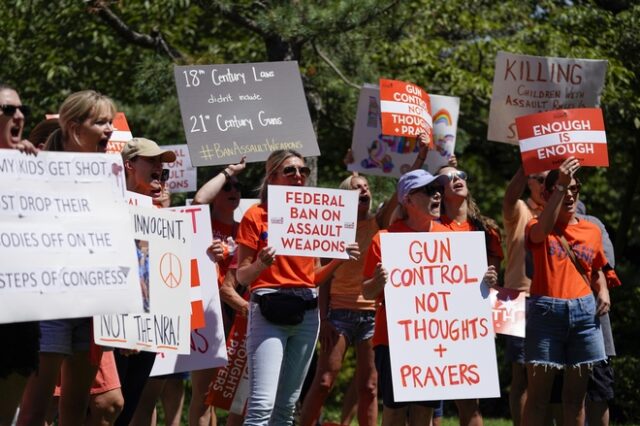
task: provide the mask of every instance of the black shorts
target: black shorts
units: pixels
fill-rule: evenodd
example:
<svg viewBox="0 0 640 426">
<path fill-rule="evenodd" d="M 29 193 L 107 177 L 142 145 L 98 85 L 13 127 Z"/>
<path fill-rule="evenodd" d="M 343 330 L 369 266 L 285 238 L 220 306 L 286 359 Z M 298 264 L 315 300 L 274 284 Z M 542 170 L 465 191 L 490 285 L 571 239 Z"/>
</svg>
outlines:
<svg viewBox="0 0 640 426">
<path fill-rule="evenodd" d="M 587 399 L 594 402 L 603 402 L 612 400 L 614 397 L 614 373 L 611 361 L 601 361 L 593 366 L 588 384 Z"/>
<path fill-rule="evenodd" d="M 3 379 L 14 373 L 27 377 L 38 368 L 40 331 L 39 322 L 27 322 L 3 324 L 0 325 L 0 341 L 7 343 L 1 352 L 0 350 L 0 379 Z"/>
<path fill-rule="evenodd" d="M 605 360 L 594 364 L 589 378 L 586 398 L 590 401 L 597 402 L 604 402 L 614 400 L 614 374 L 611 362 Z M 562 398 L 563 376 L 561 369 L 554 379 L 550 400 L 550 404 L 558 404 L 562 403 Z"/>
<path fill-rule="evenodd" d="M 381 395 L 382 396 L 383 406 L 392 409 L 398 409 L 403 408 L 409 405 L 417 405 L 430 408 L 438 408 L 440 405 L 440 401 L 422 401 L 400 402 L 395 401 L 393 392 L 392 375 L 390 361 L 389 347 L 384 345 L 379 345 L 374 348 L 375 356 L 375 363 L 378 375 L 378 388 Z"/>
</svg>

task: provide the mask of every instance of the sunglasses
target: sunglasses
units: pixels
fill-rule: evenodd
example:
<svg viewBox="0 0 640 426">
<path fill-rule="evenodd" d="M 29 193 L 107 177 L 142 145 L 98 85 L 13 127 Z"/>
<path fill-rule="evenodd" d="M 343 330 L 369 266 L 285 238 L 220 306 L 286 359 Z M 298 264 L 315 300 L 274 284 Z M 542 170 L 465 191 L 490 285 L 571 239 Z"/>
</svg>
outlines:
<svg viewBox="0 0 640 426">
<path fill-rule="evenodd" d="M 452 181 L 456 178 L 466 181 L 468 177 L 467 173 L 463 171 L 459 170 L 456 171 L 448 173 L 444 175 L 447 176 L 450 181 Z"/>
<path fill-rule="evenodd" d="M 241 192 L 242 188 L 241 184 L 238 182 L 227 182 L 222 186 L 222 190 L 226 192 L 230 192 L 233 189 L 235 189 L 239 192 Z"/>
<path fill-rule="evenodd" d="M 430 197 L 432 197 L 436 194 L 438 194 L 442 195 L 444 191 L 444 190 L 443 186 L 439 185 L 427 185 L 415 189 L 410 192 L 410 194 L 420 193 L 424 193 L 426 195 Z"/>
<path fill-rule="evenodd" d="M 302 176 L 306 178 L 310 175 L 311 171 L 309 167 L 305 166 L 300 167 L 292 166 L 287 166 L 285 167 L 284 167 L 282 172 L 285 177 L 289 177 L 294 176 L 298 173 Z"/>
<path fill-rule="evenodd" d="M 160 182 L 165 182 L 169 180 L 170 172 L 170 170 L 168 169 L 163 169 L 160 178 Z"/>
<path fill-rule="evenodd" d="M 8 105 L 0 105 L 0 110 L 2 110 L 3 114 L 9 116 L 14 116 L 17 110 L 21 110 L 22 114 L 26 116 L 30 114 L 31 110 L 30 109 L 27 105 L 22 105 L 18 106 L 14 105 L 10 105 L 6 104 Z"/>
</svg>

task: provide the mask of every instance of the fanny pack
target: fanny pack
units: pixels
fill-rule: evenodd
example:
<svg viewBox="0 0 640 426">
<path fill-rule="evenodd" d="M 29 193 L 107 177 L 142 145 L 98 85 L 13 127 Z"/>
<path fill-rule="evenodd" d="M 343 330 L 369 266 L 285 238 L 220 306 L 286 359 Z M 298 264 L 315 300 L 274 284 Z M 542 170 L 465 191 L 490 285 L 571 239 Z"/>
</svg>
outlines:
<svg viewBox="0 0 640 426">
<path fill-rule="evenodd" d="M 260 295 L 252 293 L 251 300 L 257 303 L 263 316 L 270 322 L 280 325 L 296 325 L 301 323 L 304 318 L 305 311 L 317 308 L 318 304 L 317 298 L 307 300 L 297 295 L 279 292 L 274 292 Z"/>
</svg>

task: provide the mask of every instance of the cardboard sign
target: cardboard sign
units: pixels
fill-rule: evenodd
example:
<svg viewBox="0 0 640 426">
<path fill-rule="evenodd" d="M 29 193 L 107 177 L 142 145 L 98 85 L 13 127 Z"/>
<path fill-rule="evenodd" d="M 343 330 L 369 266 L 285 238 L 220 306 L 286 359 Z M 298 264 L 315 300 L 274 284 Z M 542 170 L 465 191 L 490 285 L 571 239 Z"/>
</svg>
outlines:
<svg viewBox="0 0 640 426">
<path fill-rule="evenodd" d="M 354 161 L 348 165 L 348 170 L 371 175 L 398 177 L 409 170 L 415 159 L 418 151 L 415 137 L 388 136 L 382 135 L 380 112 L 380 93 L 377 86 L 365 85 L 361 88 L 351 147 Z M 434 149 L 428 153 L 426 161 L 426 168 L 433 174 L 441 167 L 447 164 L 455 149 L 455 142 L 460 100 L 456 97 L 436 95 L 430 94 L 431 112 L 433 119 L 433 129 Z"/>
<path fill-rule="evenodd" d="M 124 183 L 121 158 L 106 154 L 96 154 L 41 152 L 36 156 L 22 154 L 16 150 L 0 149 L 0 181 L 5 183 L 0 188 L 0 323 L 84 317 L 96 314 L 135 312 L 141 308 L 135 250 L 132 239 L 132 227 L 123 194 Z"/>
<path fill-rule="evenodd" d="M 515 118 L 521 116 L 550 110 L 597 107 L 602 93 L 608 61 L 519 55 L 505 52 L 498 52 L 496 59 L 487 138 L 493 141 L 515 144 L 519 143 L 516 131 Z"/>
<path fill-rule="evenodd" d="M 174 73 L 185 134 L 193 166 L 201 166 L 238 163 L 242 156 L 247 156 L 247 162 L 264 161 L 274 151 L 282 149 L 293 149 L 305 156 L 316 156 L 320 154 L 310 118 L 297 61 L 237 64 L 174 66 Z"/>
<path fill-rule="evenodd" d="M 492 306 L 493 323 L 494 329 L 497 334 L 508 335 L 525 338 L 525 314 L 526 296 L 525 292 L 518 291 L 518 290 L 501 287 L 497 287 L 496 289 L 490 288 L 490 295 Z"/>
<path fill-rule="evenodd" d="M 487 268 L 484 233 L 480 232 L 448 232 L 444 233 L 381 233 L 382 264 L 389 274 L 389 279 L 385 286 L 385 300 L 387 316 L 394 397 L 398 401 L 448 400 L 496 397 L 500 395 L 495 347 L 488 287 L 481 282 Z"/>
<path fill-rule="evenodd" d="M 186 215 L 163 210 L 129 206 L 134 228 L 135 243 L 139 251 L 148 252 L 148 257 L 140 259 L 141 267 L 134 268 L 137 284 L 137 300 L 143 299 L 143 310 L 130 314 L 94 316 L 93 321 L 94 337 L 96 344 L 120 348 L 131 348 L 154 352 L 167 352 L 186 354 L 190 352 L 190 254 L 192 235 L 189 228 L 190 222 Z M 143 265 L 148 262 L 148 268 Z"/>
<path fill-rule="evenodd" d="M 567 157 L 574 156 L 580 161 L 581 166 L 608 166 L 607 144 L 602 111 L 597 108 L 551 111 L 516 118 L 521 155 L 525 174 L 531 174 L 558 168 Z"/>
<path fill-rule="evenodd" d="M 380 79 L 380 108 L 382 119 L 382 131 L 384 135 L 414 137 L 425 132 L 432 143 L 432 124 L 431 109 L 429 95 L 421 88 L 413 84 L 400 81 Z"/>
<path fill-rule="evenodd" d="M 207 404 L 238 414 L 243 415 L 249 394 L 248 361 L 246 347 L 247 318 L 240 315 L 236 315 L 226 343 L 227 353 L 229 362 L 226 367 L 218 369 L 209 387 L 206 399 Z"/>
<path fill-rule="evenodd" d="M 346 246 L 355 241 L 357 215 L 358 191 L 288 186 L 268 185 L 268 216 L 269 244 L 274 247 L 277 255 L 292 255 L 312 257 L 335 258 L 347 259 Z"/>
<path fill-rule="evenodd" d="M 186 214 L 190 217 L 190 228 L 192 232 L 192 245 L 191 274 L 192 292 L 191 303 L 192 327 L 190 345 L 191 351 L 189 355 L 164 354 L 158 357 L 151 372 L 152 376 L 219 367 L 227 364 L 227 353 L 225 347 L 225 338 L 221 313 L 221 305 L 218 288 L 217 269 L 207 254 L 207 250 L 212 241 L 211 220 L 208 205 L 202 206 L 195 206 L 174 208 L 170 210 Z M 198 318 L 198 312 L 202 312 L 204 317 Z"/>
<path fill-rule="evenodd" d="M 167 181 L 167 185 L 171 193 L 177 193 L 195 191 L 197 190 L 197 169 L 192 166 L 187 145 L 185 144 L 181 144 L 179 145 L 163 145 L 162 148 L 168 150 L 172 150 L 176 155 L 176 161 L 172 163 L 165 163 L 164 167 L 168 168 L 170 171 L 169 180 Z"/>
<path fill-rule="evenodd" d="M 133 138 L 125 114 L 121 112 L 117 112 L 113 121 L 113 132 L 107 144 L 107 153 L 115 153 L 120 154 L 127 142 Z"/>
</svg>

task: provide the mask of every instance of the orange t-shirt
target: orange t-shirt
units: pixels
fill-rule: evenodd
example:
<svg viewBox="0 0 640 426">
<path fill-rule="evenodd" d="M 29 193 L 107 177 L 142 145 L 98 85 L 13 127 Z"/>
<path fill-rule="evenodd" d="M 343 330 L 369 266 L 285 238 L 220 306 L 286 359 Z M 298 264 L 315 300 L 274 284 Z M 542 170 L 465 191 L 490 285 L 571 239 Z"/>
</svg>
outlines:
<svg viewBox="0 0 640 426">
<path fill-rule="evenodd" d="M 530 295 L 546 296 L 563 299 L 570 299 L 582 297 L 593 293 L 590 287 L 585 281 L 565 251 L 556 233 L 550 233 L 543 242 L 534 244 L 529 239 L 531 229 L 539 220 L 533 218 L 526 227 L 526 244 L 532 255 L 534 267 L 534 271 L 530 291 Z M 586 220 L 579 220 L 577 224 L 568 225 L 562 231 L 569 245 L 575 253 L 577 261 L 581 263 L 588 277 L 590 277 L 593 271 L 601 269 L 607 262 L 602 246 L 602 236 L 598 227 Z"/>
<path fill-rule="evenodd" d="M 363 271 L 365 256 L 361 256 L 358 260 L 349 260 L 340 265 L 334 272 L 330 287 L 330 308 L 335 309 L 366 310 L 375 310 L 375 302 L 364 298 L 362 294 Z M 379 228 L 375 217 L 371 217 L 357 222 L 356 241 L 358 242 L 361 253 L 365 253 L 369 246 L 374 236 L 379 230 Z"/>
<path fill-rule="evenodd" d="M 236 250 L 236 244 L 233 239 L 237 230 L 237 224 L 228 224 L 212 219 L 211 223 L 212 229 L 212 235 L 213 239 L 220 239 L 224 248 L 224 257 L 222 261 L 216 263 L 218 270 L 218 285 L 222 286 L 227 271 L 228 271 L 231 261 Z M 229 236 L 232 239 L 229 241 Z"/>
<path fill-rule="evenodd" d="M 315 258 L 298 256 L 282 255 L 276 255 L 274 263 L 263 271 L 251 285 L 251 291 L 260 288 L 295 287 L 308 287 L 315 288 Z M 248 209 L 241 222 L 237 233 L 236 242 L 255 251 L 256 256 L 260 250 L 268 245 L 268 213 L 264 204 L 256 204 Z"/>
<path fill-rule="evenodd" d="M 504 257 L 503 250 L 501 244 L 501 238 L 498 232 L 490 228 L 488 232 L 487 245 L 487 256 L 499 258 L 501 261 Z M 441 216 L 440 219 L 441 224 L 449 230 L 455 232 L 462 232 L 479 231 L 469 220 L 459 223 L 445 216 Z"/>
<path fill-rule="evenodd" d="M 504 276 L 504 287 L 521 291 L 529 292 L 531 281 L 526 275 L 525 268 L 525 261 L 526 257 L 525 248 L 525 230 L 526 226 L 532 218 L 537 217 L 542 211 L 542 206 L 536 204 L 530 197 L 526 202 L 522 200 L 517 201 L 510 216 L 503 208 L 503 219 L 506 236 L 506 243 L 507 259 Z"/>
<path fill-rule="evenodd" d="M 402 219 L 391 224 L 388 229 L 379 231 L 373 238 L 366 257 L 363 274 L 365 280 L 372 278 L 377 264 L 381 261 L 381 249 L 380 234 L 387 232 L 418 232 L 408 226 Z M 382 291 L 376 300 L 377 304 L 375 319 L 374 335 L 372 341 L 373 347 L 383 345 L 388 346 L 389 342 L 386 313 L 386 308 L 384 302 L 384 291 Z M 432 220 L 430 232 L 448 232 L 449 229 Z"/>
</svg>

